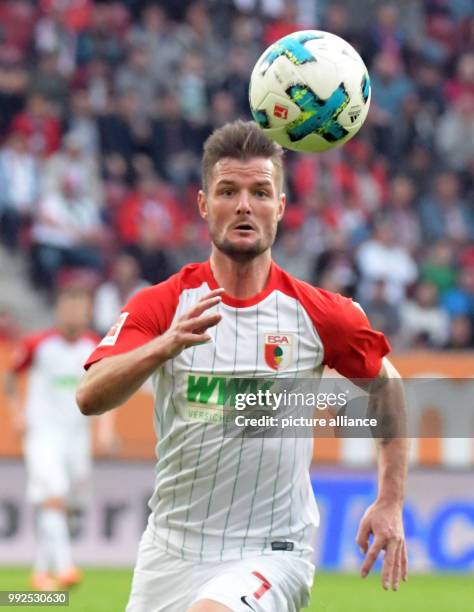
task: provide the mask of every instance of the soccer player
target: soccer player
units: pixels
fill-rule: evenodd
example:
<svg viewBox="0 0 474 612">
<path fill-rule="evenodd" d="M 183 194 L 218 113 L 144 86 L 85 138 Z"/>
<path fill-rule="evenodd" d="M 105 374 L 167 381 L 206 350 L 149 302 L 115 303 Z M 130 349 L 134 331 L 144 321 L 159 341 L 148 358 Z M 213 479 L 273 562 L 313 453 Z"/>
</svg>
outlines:
<svg viewBox="0 0 474 612">
<path fill-rule="evenodd" d="M 86 498 L 91 465 L 90 422 L 79 412 L 75 399 L 75 391 L 79 380 L 83 375 L 83 363 L 99 339 L 88 330 L 92 309 L 91 298 L 88 292 L 78 288 L 65 288 L 59 293 L 56 305 L 56 327 L 26 337 L 14 355 L 10 371 L 7 375 L 5 389 L 8 397 L 15 429 L 24 435 L 24 450 L 27 473 L 27 497 L 35 506 L 37 540 L 31 585 L 34 589 L 47 590 L 71 586 L 80 581 L 80 573 L 73 563 L 67 517 L 68 508 L 81 506 Z M 98 440 L 105 451 L 115 442 L 112 419 L 108 416 L 99 420 Z M 25 404 L 20 403 L 17 391 L 17 378 L 25 370 L 30 370 Z"/>
<path fill-rule="evenodd" d="M 119 319 L 87 361 L 88 372 L 77 389 L 78 404 L 85 415 L 100 414 L 122 404 L 153 374 L 158 465 L 149 521 L 140 543 L 127 612 L 151 612 L 298 611 L 307 604 L 314 574 L 312 541 L 319 518 L 309 476 L 313 439 L 282 437 L 224 437 L 222 423 L 224 401 L 236 378 L 267 379 L 277 377 L 319 378 L 326 364 L 350 379 L 373 379 L 369 410 L 374 414 L 383 413 L 392 424 L 405 411 L 397 373 L 385 357 L 390 347 L 382 334 L 372 329 L 363 311 L 350 300 L 311 286 L 288 275 L 271 260 L 271 247 L 284 210 L 282 148 L 267 139 L 254 123 L 237 121 L 215 131 L 205 143 L 202 167 L 203 186 L 198 197 L 199 211 L 209 228 L 213 248 L 208 261 L 188 265 L 166 281 L 137 293 L 125 306 Z M 377 498 L 362 519 L 357 542 L 367 555 L 361 570 L 365 577 L 380 552 L 384 549 L 383 587 L 397 589 L 399 578 L 406 576 L 406 553 L 402 520 L 402 504 L 407 463 L 406 441 L 389 435 L 378 444 L 379 489 Z M 277 351 L 272 349 L 272 338 L 285 336 Z"/>
</svg>

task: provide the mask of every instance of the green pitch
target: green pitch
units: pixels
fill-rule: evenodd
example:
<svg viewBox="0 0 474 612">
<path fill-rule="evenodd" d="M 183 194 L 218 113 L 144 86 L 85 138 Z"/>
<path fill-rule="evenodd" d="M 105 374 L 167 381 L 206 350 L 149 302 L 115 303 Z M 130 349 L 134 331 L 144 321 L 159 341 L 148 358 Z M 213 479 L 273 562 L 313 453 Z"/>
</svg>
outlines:
<svg viewBox="0 0 474 612">
<path fill-rule="evenodd" d="M 373 576 L 363 580 L 354 575 L 318 573 L 316 577 L 309 612 L 382 612 L 462 612 L 472 612 L 474 608 L 474 577 L 465 575 L 412 575 L 407 583 L 401 585 L 400 590 L 396 593 L 382 591 L 378 576 Z M 87 569 L 83 572 L 85 578 L 82 585 L 71 590 L 70 595 L 70 604 L 68 608 L 44 606 L 36 609 L 47 611 L 90 612 L 119 612 L 124 610 L 128 595 L 132 571 L 123 570 Z M 20 590 L 27 589 L 28 571 L 20 568 L 0 568 L 0 590 Z"/>
</svg>

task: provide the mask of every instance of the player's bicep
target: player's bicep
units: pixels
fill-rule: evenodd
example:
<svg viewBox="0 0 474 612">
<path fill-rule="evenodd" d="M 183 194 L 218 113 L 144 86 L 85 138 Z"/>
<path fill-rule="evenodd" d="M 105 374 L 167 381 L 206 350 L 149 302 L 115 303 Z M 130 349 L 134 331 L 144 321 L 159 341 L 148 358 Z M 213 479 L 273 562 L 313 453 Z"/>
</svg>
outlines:
<svg viewBox="0 0 474 612">
<path fill-rule="evenodd" d="M 383 357 L 390 352 L 391 348 L 383 333 L 377 331 L 372 328 L 362 308 L 357 304 L 345 298 L 341 298 L 337 309 L 334 313 L 334 321 L 333 332 L 329 346 L 325 348 L 325 364 L 338 371 L 341 375 L 351 379 L 373 379 L 378 376 L 383 368 Z"/>
</svg>

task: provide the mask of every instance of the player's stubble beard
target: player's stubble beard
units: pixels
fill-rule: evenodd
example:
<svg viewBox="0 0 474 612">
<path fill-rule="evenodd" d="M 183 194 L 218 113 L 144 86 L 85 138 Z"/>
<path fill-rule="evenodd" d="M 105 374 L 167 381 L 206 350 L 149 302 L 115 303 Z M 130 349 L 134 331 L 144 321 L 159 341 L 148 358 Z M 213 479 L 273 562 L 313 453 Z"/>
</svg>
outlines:
<svg viewBox="0 0 474 612">
<path fill-rule="evenodd" d="M 255 242 L 244 247 L 237 245 L 227 238 L 225 234 L 222 237 L 215 227 L 210 218 L 208 226 L 211 240 L 215 247 L 234 261 L 238 263 L 248 263 L 272 247 L 276 237 L 277 225 L 276 219 L 271 227 L 263 231 L 263 237 L 257 239 Z"/>
</svg>

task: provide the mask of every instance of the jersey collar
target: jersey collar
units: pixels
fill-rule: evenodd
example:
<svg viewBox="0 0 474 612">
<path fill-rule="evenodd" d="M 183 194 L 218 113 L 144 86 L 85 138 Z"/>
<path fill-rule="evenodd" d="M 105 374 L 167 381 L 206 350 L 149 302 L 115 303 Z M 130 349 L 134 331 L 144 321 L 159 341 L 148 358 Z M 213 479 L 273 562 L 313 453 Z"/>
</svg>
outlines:
<svg viewBox="0 0 474 612">
<path fill-rule="evenodd" d="M 254 306 L 264 300 L 275 289 L 277 284 L 278 267 L 272 260 L 268 278 L 263 290 L 251 297 L 243 299 L 236 298 L 227 294 L 227 293 L 222 294 L 222 302 L 230 307 L 241 308 Z M 217 289 L 219 286 L 213 275 L 209 259 L 205 264 L 205 272 L 206 280 L 211 290 Z"/>
</svg>

